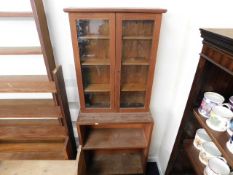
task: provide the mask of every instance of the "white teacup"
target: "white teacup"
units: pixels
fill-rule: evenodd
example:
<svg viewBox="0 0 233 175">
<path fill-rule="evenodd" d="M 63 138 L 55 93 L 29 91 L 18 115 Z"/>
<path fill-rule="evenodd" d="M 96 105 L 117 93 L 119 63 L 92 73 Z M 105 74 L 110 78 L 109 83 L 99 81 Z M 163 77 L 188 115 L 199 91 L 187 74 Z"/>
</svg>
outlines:
<svg viewBox="0 0 233 175">
<path fill-rule="evenodd" d="M 224 101 L 225 100 L 223 96 L 217 93 L 213 92 L 205 92 L 204 95 L 203 99 L 199 108 L 198 109 L 199 113 L 203 116 L 207 118 L 209 118 L 210 112 L 213 107 L 218 105 L 222 105 Z"/>
<path fill-rule="evenodd" d="M 203 143 L 206 142 L 211 142 L 211 139 L 205 130 L 206 129 L 201 128 L 197 130 L 196 133 L 193 143 L 193 144 L 196 148 L 200 150 Z"/>
<path fill-rule="evenodd" d="M 212 130 L 213 129 L 217 131 L 226 131 L 227 128 L 229 124 L 230 119 L 233 118 L 233 112 L 229 109 L 225 107 L 221 106 L 217 106 L 213 107 L 210 114 L 210 118 L 208 120 L 209 124 Z"/>
<path fill-rule="evenodd" d="M 226 162 L 225 161 L 220 159 L 221 158 L 214 158 L 210 159 L 207 166 L 206 165 L 205 171 L 204 169 L 206 175 L 229 175 L 230 173 L 230 169 Z"/>
<path fill-rule="evenodd" d="M 214 143 L 212 142 L 205 142 L 204 144 L 203 142 L 199 155 L 199 160 L 205 165 L 207 165 L 208 161 L 212 158 L 220 158 L 220 157 L 225 160 L 225 159 L 221 157 L 222 154 L 221 153 Z"/>
</svg>

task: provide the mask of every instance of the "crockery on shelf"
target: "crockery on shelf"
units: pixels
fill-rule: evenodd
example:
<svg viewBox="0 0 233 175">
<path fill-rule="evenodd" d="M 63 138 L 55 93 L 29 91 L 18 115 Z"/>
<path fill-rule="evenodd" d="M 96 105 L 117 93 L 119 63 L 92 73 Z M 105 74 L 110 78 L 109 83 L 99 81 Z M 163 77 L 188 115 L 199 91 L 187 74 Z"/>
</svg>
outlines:
<svg viewBox="0 0 233 175">
<path fill-rule="evenodd" d="M 223 96 L 217 93 L 213 92 L 205 92 L 204 95 L 203 99 L 199 108 L 198 107 L 198 112 L 203 116 L 207 118 L 209 118 L 209 116 L 210 112 L 213 107 L 218 105 L 222 105 L 224 101 L 225 100 Z"/>
<path fill-rule="evenodd" d="M 232 112 L 233 110 L 233 97 L 232 95 L 229 99 L 229 103 L 228 104 Z"/>
<path fill-rule="evenodd" d="M 196 148 L 200 150 L 201 149 L 201 145 L 205 142 L 211 142 L 211 139 L 205 130 L 206 129 L 201 128 L 197 130 L 196 133 L 193 143 L 193 144 Z"/>
<path fill-rule="evenodd" d="M 228 133 L 231 137 L 233 134 L 233 120 L 232 118 L 229 122 L 227 130 Z"/>
<path fill-rule="evenodd" d="M 231 137 L 227 143 L 226 142 L 226 146 L 231 153 L 233 154 L 233 136 L 231 136 Z"/>
<path fill-rule="evenodd" d="M 220 157 L 223 159 L 225 159 L 221 157 L 222 154 L 221 153 L 214 143 L 212 142 L 205 142 L 204 144 L 203 142 L 199 155 L 199 160 L 205 165 L 207 165 L 208 162 L 211 158 Z"/>
<path fill-rule="evenodd" d="M 229 109 L 225 107 L 221 106 L 217 106 L 213 107 L 210 114 L 210 118 L 206 120 L 207 125 L 212 129 L 216 131 L 220 131 L 221 132 L 226 131 L 229 124 L 229 122 L 233 116 L 233 112 Z"/>
<path fill-rule="evenodd" d="M 208 163 L 204 171 L 205 174 L 208 175 L 229 175 L 230 173 L 230 169 L 226 162 L 220 158 L 211 158 L 208 162 Z"/>
</svg>

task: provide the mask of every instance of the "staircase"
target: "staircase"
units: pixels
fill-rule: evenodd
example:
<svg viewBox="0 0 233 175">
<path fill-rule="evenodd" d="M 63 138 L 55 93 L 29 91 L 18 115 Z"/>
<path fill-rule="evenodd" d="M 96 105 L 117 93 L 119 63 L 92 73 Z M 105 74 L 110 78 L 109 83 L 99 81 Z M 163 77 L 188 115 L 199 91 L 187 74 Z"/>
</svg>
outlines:
<svg viewBox="0 0 233 175">
<path fill-rule="evenodd" d="M 42 0 L 31 0 L 31 5 L 34 13 L 26 12 L 0 12 L 0 17 L 9 18 L 16 18 L 20 17 L 25 18 L 34 18 L 39 36 L 41 45 L 41 47 L 0 47 L 0 55 L 43 55 L 44 60 L 47 72 L 47 75 L 0 75 L 0 93 L 8 93 L 12 94 L 17 93 L 31 93 L 35 94 L 46 93 L 52 94 L 53 98 L 51 99 L 0 99 L 0 160 L 48 160 L 71 159 L 75 159 L 76 153 L 76 149 L 68 103 L 61 66 L 56 67 L 52 50 L 52 46 L 49 37 L 48 27 L 43 5 Z"/>
</svg>

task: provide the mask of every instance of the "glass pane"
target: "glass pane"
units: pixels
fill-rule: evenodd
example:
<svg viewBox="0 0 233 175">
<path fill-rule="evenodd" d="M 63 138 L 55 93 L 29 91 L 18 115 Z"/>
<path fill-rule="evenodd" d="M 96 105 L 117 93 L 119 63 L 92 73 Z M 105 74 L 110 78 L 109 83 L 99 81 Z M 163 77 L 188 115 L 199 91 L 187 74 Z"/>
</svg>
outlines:
<svg viewBox="0 0 233 175">
<path fill-rule="evenodd" d="M 149 70 L 150 57 L 153 37 L 154 20 L 124 20 L 122 24 L 123 30 L 122 36 L 123 34 L 122 41 L 122 56 L 121 77 L 120 108 L 126 108 L 133 107 L 135 108 L 140 107 L 144 107 L 145 103 L 145 97 L 147 85 L 147 81 Z"/>
<path fill-rule="evenodd" d="M 120 107 L 123 108 L 133 107 L 134 108 L 140 107 L 144 107 L 145 99 L 145 92 L 122 92 L 120 98 Z"/>
<path fill-rule="evenodd" d="M 108 20 L 78 20 L 77 23 L 78 42 L 79 46 L 79 52 L 82 64 L 87 64 L 85 65 L 92 64 L 100 64 L 102 63 L 109 64 L 109 25 Z"/>
<path fill-rule="evenodd" d="M 110 76 L 109 41 L 109 20 L 91 20 L 93 19 L 88 20 L 84 20 L 77 20 L 77 27 L 79 51 L 80 60 L 82 75 L 83 84 L 85 96 L 85 104 L 87 108 L 110 108 Z"/>
<path fill-rule="evenodd" d="M 85 95 L 86 107 L 109 107 L 110 105 L 110 93 L 109 95 L 110 89 L 110 67 L 108 66 L 83 66 L 82 69 L 82 75 L 84 91 Z M 103 92 L 107 92 L 108 93 L 103 93 Z"/>
<path fill-rule="evenodd" d="M 121 81 L 121 86 L 120 107 L 144 107 L 145 99 L 145 94 L 147 81 L 147 77 L 149 68 L 148 66 L 140 66 L 136 65 L 138 66 L 122 66 L 121 74 L 122 72 Z"/>
<path fill-rule="evenodd" d="M 108 93 L 86 93 L 85 96 L 85 102 L 86 108 L 110 108 L 110 94 Z"/>
<path fill-rule="evenodd" d="M 78 20 L 77 23 L 78 36 L 88 36 L 92 35 L 96 36 L 101 35 L 108 36 L 109 34 L 109 27 L 108 20 Z"/>
<path fill-rule="evenodd" d="M 123 36 L 145 36 L 152 37 L 153 35 L 153 29 L 154 21 L 152 20 L 124 20 L 123 23 Z"/>
</svg>

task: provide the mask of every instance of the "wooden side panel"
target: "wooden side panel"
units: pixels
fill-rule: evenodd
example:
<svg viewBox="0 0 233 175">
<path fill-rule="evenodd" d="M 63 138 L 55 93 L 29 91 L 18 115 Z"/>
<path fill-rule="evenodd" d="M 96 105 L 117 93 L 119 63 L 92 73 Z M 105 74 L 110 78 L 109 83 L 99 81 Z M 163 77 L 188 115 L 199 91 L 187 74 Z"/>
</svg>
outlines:
<svg viewBox="0 0 233 175">
<path fill-rule="evenodd" d="M 81 145 L 78 150 L 77 156 L 78 164 L 78 174 L 76 175 L 86 175 L 87 174 L 86 171 L 87 169 L 85 161 L 84 153 L 81 148 Z"/>
<path fill-rule="evenodd" d="M 70 141 L 71 145 L 70 153 L 69 157 L 70 159 L 74 159 L 76 156 L 77 151 L 76 148 L 76 144 L 74 136 L 72 123 L 70 114 L 68 102 L 65 86 L 64 80 L 62 72 L 62 67 L 60 66 L 54 70 L 54 80 L 56 85 L 57 91 L 58 101 L 61 108 L 62 113 L 64 118 L 63 122 L 64 122 L 67 133 L 69 136 Z"/>
<path fill-rule="evenodd" d="M 50 39 L 50 36 L 48 28 L 47 21 L 44 9 L 43 1 L 41 0 L 30 0 L 33 11 L 34 18 L 36 23 L 37 29 L 38 32 L 41 45 L 42 52 L 43 54 L 46 67 L 49 79 L 49 80 L 53 80 L 53 70 L 54 70 L 56 66 L 55 62 L 54 57 L 52 46 Z"/>
</svg>

